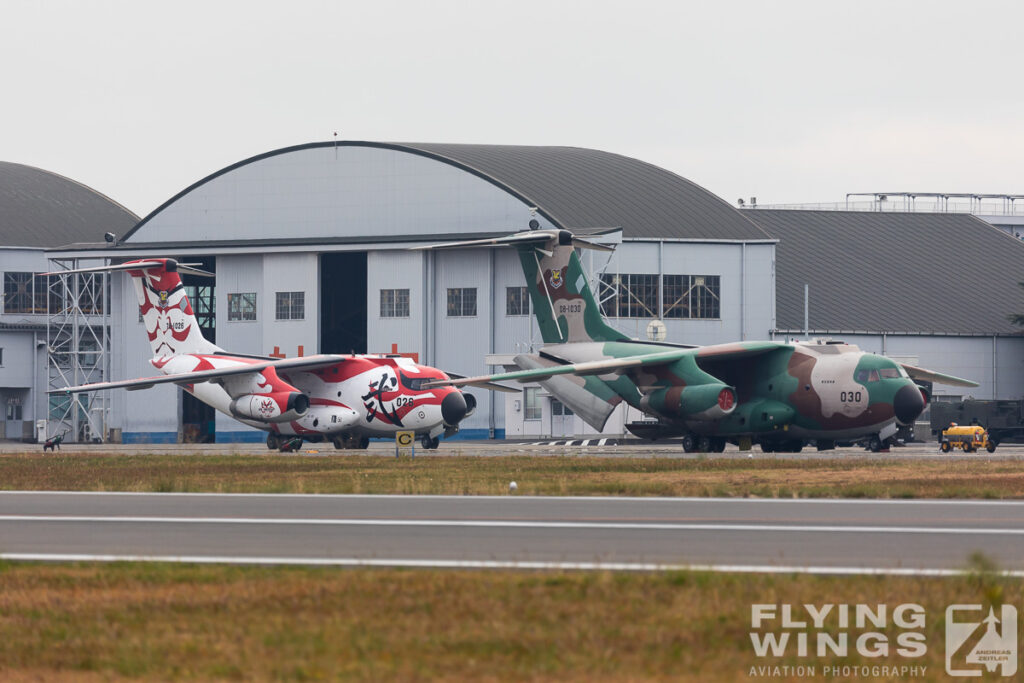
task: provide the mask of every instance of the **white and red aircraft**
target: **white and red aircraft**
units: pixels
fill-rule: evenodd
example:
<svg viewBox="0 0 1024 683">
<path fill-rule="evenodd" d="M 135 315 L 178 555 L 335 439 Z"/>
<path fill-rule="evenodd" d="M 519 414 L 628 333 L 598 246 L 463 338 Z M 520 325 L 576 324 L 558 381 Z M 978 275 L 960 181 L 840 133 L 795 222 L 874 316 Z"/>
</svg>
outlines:
<svg viewBox="0 0 1024 683">
<path fill-rule="evenodd" d="M 318 355 L 287 359 L 280 359 L 228 354 L 203 337 L 178 273 L 208 276 L 213 275 L 168 258 L 136 260 L 117 265 L 61 271 L 54 275 L 88 272 L 125 271 L 133 278 L 141 312 L 154 355 L 150 363 L 164 375 L 128 380 L 94 383 L 54 390 L 49 393 L 73 393 L 119 388 L 138 390 L 165 383 L 176 384 L 202 401 L 245 424 L 269 432 L 266 443 L 270 449 L 295 447 L 295 438 L 316 442 L 331 440 L 336 448 L 366 448 L 371 437 L 393 437 L 397 431 L 414 431 L 425 448 L 437 448 L 442 432 L 448 437 L 458 431 L 459 422 L 474 411 L 476 398 L 453 387 L 422 388 L 430 380 L 448 380 L 449 376 L 436 368 L 420 365 L 407 358 L 393 355 Z"/>
</svg>

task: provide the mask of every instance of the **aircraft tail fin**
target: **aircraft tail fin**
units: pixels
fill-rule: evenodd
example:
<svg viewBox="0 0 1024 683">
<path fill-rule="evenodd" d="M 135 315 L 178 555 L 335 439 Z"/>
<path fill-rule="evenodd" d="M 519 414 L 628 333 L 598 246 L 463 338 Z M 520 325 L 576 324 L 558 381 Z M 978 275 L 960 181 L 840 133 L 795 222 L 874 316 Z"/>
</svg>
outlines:
<svg viewBox="0 0 1024 683">
<path fill-rule="evenodd" d="M 612 251 L 613 247 L 578 237 L 563 229 L 535 229 L 501 237 L 487 238 L 414 247 L 414 250 L 448 249 L 493 246 L 512 246 L 518 251 L 531 301 L 545 344 L 576 342 L 593 342 L 626 341 L 628 337 L 605 323 L 575 248 Z"/>
<path fill-rule="evenodd" d="M 594 248 L 593 244 L 573 237 L 568 231 L 557 231 L 542 243 L 520 243 L 515 245 L 521 262 L 534 312 L 544 343 L 596 342 L 623 341 L 629 338 L 607 324 L 601 313 L 599 305 L 590 286 L 575 247 Z"/>
<path fill-rule="evenodd" d="M 84 272 L 109 272 L 126 271 L 133 279 L 141 316 L 144 322 L 154 357 L 160 357 L 188 353 L 212 353 L 222 350 L 203 337 L 180 276 L 183 273 L 213 277 L 212 273 L 196 269 L 169 258 L 136 260 L 114 265 L 61 271 L 51 274 L 60 275 Z"/>
</svg>

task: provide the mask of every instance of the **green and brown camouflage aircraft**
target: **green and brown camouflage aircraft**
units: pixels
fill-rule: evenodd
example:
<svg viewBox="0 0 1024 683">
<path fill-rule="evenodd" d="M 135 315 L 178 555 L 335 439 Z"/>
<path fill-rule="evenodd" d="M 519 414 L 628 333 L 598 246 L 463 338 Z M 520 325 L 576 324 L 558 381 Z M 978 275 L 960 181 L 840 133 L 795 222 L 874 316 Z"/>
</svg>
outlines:
<svg viewBox="0 0 1024 683">
<path fill-rule="evenodd" d="M 623 401 L 658 420 L 627 425 L 634 434 L 648 439 L 681 437 L 685 451 L 721 452 L 728 441 L 746 449 L 756 442 L 767 452 L 800 450 L 807 440 L 814 440 L 820 450 L 834 447 L 836 441 L 863 443 L 879 451 L 901 426 L 911 424 L 923 411 L 930 396 L 915 380 L 976 387 L 974 382 L 907 365 L 842 342 L 824 341 L 786 343 L 773 341 L 739 342 L 698 347 L 632 340 L 605 322 L 588 282 L 575 248 L 610 251 L 614 248 L 581 238 L 566 230 L 536 229 L 504 237 L 433 245 L 422 249 L 512 245 L 518 252 L 544 343 L 538 353 L 515 356 L 519 371 L 439 381 L 431 385 L 471 386 L 503 381 L 538 382 L 597 431 L 601 431 L 614 408 Z"/>
</svg>

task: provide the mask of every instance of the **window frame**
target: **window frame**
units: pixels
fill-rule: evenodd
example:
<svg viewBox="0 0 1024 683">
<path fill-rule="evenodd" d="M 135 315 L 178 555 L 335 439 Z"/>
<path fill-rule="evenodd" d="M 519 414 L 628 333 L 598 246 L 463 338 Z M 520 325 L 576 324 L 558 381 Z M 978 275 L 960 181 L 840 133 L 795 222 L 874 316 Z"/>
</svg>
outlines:
<svg viewBox="0 0 1024 683">
<path fill-rule="evenodd" d="M 275 292 L 275 321 L 300 321 L 305 320 L 304 290 L 298 291 L 279 291 Z"/>
<path fill-rule="evenodd" d="M 524 387 L 523 392 L 523 421 L 541 421 L 543 418 L 542 404 L 539 395 L 540 387 Z"/>
<path fill-rule="evenodd" d="M 406 319 L 411 317 L 411 297 L 409 288 L 380 288 L 379 317 L 382 319 Z M 404 314 L 402 314 L 402 306 L 399 304 L 404 304 Z"/>
<path fill-rule="evenodd" d="M 506 286 L 506 317 L 528 317 L 531 313 L 531 303 L 528 286 Z M 515 303 L 521 308 L 520 312 L 513 312 L 513 303 Z"/>
<path fill-rule="evenodd" d="M 447 287 L 446 310 L 446 317 L 451 318 L 474 318 L 478 316 L 478 308 L 477 287 Z M 453 299 L 453 293 L 457 293 L 457 300 Z M 472 293 L 471 298 L 467 298 L 467 293 Z M 471 312 L 467 311 L 471 302 Z"/>
<path fill-rule="evenodd" d="M 257 292 L 232 292 L 227 294 L 227 306 L 228 322 L 258 322 L 258 299 Z M 233 305 L 236 301 L 245 302 L 247 297 L 251 297 L 251 308 L 252 318 L 245 317 L 245 312 L 240 303 L 237 307 Z"/>
</svg>

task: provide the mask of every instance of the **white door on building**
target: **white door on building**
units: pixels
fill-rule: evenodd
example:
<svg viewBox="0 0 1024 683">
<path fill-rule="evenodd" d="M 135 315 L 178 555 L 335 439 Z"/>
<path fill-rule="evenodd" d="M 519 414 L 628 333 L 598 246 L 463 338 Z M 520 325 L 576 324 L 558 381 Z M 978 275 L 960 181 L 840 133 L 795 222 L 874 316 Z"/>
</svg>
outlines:
<svg viewBox="0 0 1024 683">
<path fill-rule="evenodd" d="M 560 437 L 569 437 L 575 435 L 574 422 L 574 414 L 571 409 L 553 396 L 551 399 L 551 435 L 553 438 Z"/>
</svg>

